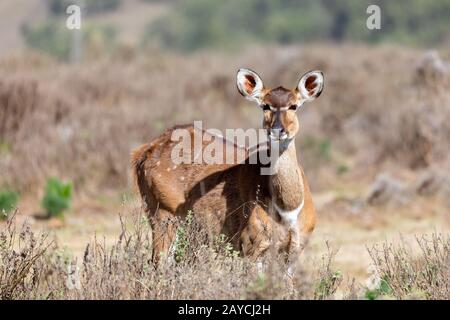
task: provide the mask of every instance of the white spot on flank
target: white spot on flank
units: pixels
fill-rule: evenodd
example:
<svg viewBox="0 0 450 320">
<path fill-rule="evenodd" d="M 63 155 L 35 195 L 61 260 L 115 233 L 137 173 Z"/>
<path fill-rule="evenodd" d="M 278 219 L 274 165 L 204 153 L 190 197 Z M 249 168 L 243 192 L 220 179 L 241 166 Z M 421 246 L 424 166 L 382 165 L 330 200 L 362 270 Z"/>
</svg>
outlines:
<svg viewBox="0 0 450 320">
<path fill-rule="evenodd" d="M 156 164 L 156 166 L 159 166 L 160 165 L 160 161 L 157 161 Z"/>
<path fill-rule="evenodd" d="M 184 179 L 184 176 L 181 176 L 180 179 L 182 181 L 184 181 L 185 177 Z"/>
<path fill-rule="evenodd" d="M 174 171 L 177 167 L 177 165 L 174 165 L 172 168 Z"/>
<path fill-rule="evenodd" d="M 172 171 L 171 170 L 169 167 L 165 170 L 168 172 Z"/>
<path fill-rule="evenodd" d="M 304 199 L 302 199 L 302 201 L 298 208 L 294 208 L 296 209 L 290 211 L 279 208 L 275 202 L 274 201 L 274 206 L 284 222 L 288 223 L 290 225 L 294 225 L 297 221 L 298 217 L 300 214 L 303 208 L 304 204 Z"/>
</svg>

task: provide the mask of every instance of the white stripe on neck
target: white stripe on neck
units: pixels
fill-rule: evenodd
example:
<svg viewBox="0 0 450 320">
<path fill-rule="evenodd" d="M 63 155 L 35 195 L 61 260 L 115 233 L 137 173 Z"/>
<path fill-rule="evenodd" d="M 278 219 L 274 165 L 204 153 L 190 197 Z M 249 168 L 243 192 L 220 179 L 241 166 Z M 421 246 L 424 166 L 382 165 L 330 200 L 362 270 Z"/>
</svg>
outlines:
<svg viewBox="0 0 450 320">
<path fill-rule="evenodd" d="M 284 210 L 278 207 L 276 203 L 274 201 L 274 206 L 280 216 L 284 222 L 290 225 L 295 225 L 304 205 L 304 198 L 303 198 L 301 203 L 298 207 L 293 210 L 287 211 L 289 210 Z"/>
</svg>

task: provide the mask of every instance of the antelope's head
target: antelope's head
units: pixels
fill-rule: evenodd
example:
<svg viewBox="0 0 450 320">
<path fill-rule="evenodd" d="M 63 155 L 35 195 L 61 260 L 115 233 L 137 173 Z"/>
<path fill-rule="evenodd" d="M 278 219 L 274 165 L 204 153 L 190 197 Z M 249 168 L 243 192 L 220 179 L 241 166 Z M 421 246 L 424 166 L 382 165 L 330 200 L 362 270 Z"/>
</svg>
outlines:
<svg viewBox="0 0 450 320">
<path fill-rule="evenodd" d="M 256 72 L 248 69 L 239 69 L 237 75 L 237 86 L 240 93 L 248 100 L 256 102 L 263 111 L 264 115 L 263 122 L 263 128 L 267 129 L 268 137 L 273 141 L 277 141 L 281 143 L 289 143 L 295 136 L 299 129 L 299 124 L 296 113 L 301 107 L 306 102 L 312 101 L 320 95 L 323 89 L 324 79 L 322 71 L 310 71 L 304 74 L 300 79 L 297 85 L 293 90 L 287 89 L 281 86 L 273 89 L 265 88 L 261 79 Z"/>
</svg>

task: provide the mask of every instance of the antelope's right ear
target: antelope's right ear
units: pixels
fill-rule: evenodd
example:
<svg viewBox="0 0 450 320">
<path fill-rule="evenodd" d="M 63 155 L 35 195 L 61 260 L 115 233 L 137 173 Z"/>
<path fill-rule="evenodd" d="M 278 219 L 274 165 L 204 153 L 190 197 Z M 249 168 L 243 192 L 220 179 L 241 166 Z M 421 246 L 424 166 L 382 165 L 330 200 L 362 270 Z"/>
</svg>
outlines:
<svg viewBox="0 0 450 320">
<path fill-rule="evenodd" d="M 257 73 L 251 70 L 247 69 L 239 69 L 237 73 L 237 87 L 240 93 L 246 98 L 251 101 L 254 101 L 258 103 L 261 103 L 262 96 L 262 92 L 264 87 L 261 79 Z"/>
</svg>

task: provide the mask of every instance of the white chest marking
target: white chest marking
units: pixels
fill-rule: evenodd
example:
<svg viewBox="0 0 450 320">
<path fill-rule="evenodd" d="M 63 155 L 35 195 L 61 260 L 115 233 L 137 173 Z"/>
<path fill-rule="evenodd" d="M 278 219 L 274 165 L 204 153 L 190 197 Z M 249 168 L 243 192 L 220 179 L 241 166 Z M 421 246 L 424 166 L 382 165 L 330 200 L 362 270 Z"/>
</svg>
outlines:
<svg viewBox="0 0 450 320">
<path fill-rule="evenodd" d="M 294 225 L 297 221 L 298 217 L 300 214 L 303 208 L 304 204 L 304 200 L 303 198 L 301 203 L 298 207 L 291 211 L 283 210 L 277 206 L 277 205 L 274 201 L 274 206 L 284 222 L 288 223 L 290 225 Z"/>
</svg>

